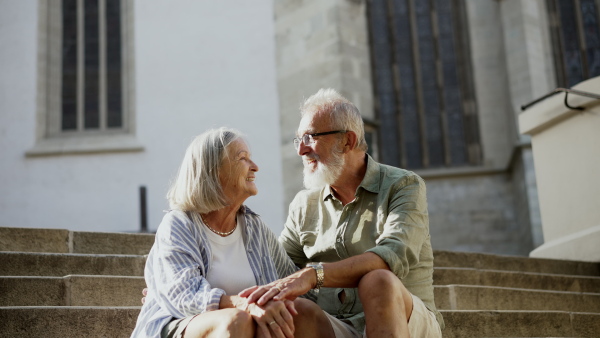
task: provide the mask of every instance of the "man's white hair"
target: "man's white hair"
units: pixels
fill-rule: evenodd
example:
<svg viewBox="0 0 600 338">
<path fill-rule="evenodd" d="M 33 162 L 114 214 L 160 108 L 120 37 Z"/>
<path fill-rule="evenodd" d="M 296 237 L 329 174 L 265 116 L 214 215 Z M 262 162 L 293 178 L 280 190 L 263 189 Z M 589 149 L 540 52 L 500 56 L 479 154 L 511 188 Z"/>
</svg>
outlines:
<svg viewBox="0 0 600 338">
<path fill-rule="evenodd" d="M 326 89 L 321 89 L 316 93 L 304 101 L 300 108 L 300 112 L 302 117 L 309 114 L 323 113 L 328 115 L 333 128 L 343 130 L 354 132 L 357 136 L 357 148 L 366 152 L 368 148 L 365 137 L 364 124 L 358 108 L 352 103 L 333 89 L 330 88 Z"/>
</svg>

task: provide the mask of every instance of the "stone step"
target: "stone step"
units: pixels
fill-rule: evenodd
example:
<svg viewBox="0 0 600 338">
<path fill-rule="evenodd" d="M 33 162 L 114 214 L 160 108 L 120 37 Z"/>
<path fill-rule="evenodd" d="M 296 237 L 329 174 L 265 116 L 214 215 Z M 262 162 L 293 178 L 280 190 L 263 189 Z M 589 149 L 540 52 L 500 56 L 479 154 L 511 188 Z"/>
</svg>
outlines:
<svg viewBox="0 0 600 338">
<path fill-rule="evenodd" d="M 64 277 L 0 277 L 0 306 L 136 306 L 140 304 L 141 290 L 146 286 L 143 277 L 104 276 L 69 275 Z M 487 310 L 552 310 L 586 312 L 600 312 L 600 293 L 584 292 L 555 292 L 527 289 L 488 287 L 474 285 L 436 285 L 435 294 L 437 306 L 442 309 L 470 310 L 468 309 Z"/>
<path fill-rule="evenodd" d="M 59 229 L 45 229 L 0 227 L 0 251 L 28 252 L 70 253 L 144 255 L 148 253 L 154 241 L 154 234 L 113 233 L 72 231 Z M 477 253 L 443 251 L 435 250 L 435 267 L 453 267 L 510 271 L 517 271 L 569 275 L 575 275 L 600 276 L 600 263 L 528 258 L 529 257 L 511 256 Z"/>
<path fill-rule="evenodd" d="M 443 251 L 434 251 L 434 267 L 441 267 L 471 268 L 485 270 L 520 271 L 525 272 L 555 274 L 567 275 L 600 276 L 600 263 L 560 260 L 534 258 L 478 253 Z"/>
<path fill-rule="evenodd" d="M 135 325 L 141 307 L 0 307 L 0 331 L 3 337 L 69 337 L 73 336 L 84 337 L 129 337 Z M 596 337 L 600 331 L 600 313 L 582 313 L 555 311 L 473 311 L 441 310 L 447 326 L 442 335 L 447 338 L 462 337 Z"/>
<path fill-rule="evenodd" d="M 521 289 L 479 286 L 450 285 L 448 286 L 434 286 L 434 292 L 436 305 L 439 309 L 450 310 L 516 310 L 539 311 L 558 311 L 579 312 L 600 313 L 600 293 L 588 293 Z"/>
<path fill-rule="evenodd" d="M 33 252 L 64 253 L 120 254 L 131 255 L 147 255 L 154 242 L 154 234 L 111 233 L 105 232 L 90 232 L 72 231 L 60 229 L 16 228 L 6 227 L 0 227 L 0 251 Z"/>
<path fill-rule="evenodd" d="M 62 337 L 130 337 L 140 311 L 140 307 L 60 307 L 43 306 L 39 307 L 0 307 L 0 337 L 43 337 L 47 338 Z"/>
<path fill-rule="evenodd" d="M 600 314 L 594 313 L 582 313 L 555 311 L 473 311 L 465 310 L 461 311 L 441 310 L 446 326 L 442 337 L 449 338 L 480 337 L 598 337 L 600 330 Z"/>
<path fill-rule="evenodd" d="M 550 274 L 506 271 L 494 270 L 482 270 L 470 268 L 440 268 L 436 267 L 434 270 L 434 281 L 435 285 L 447 285 L 454 284 L 506 287 L 529 289 L 582 292 L 600 292 L 600 277 L 586 276 L 577 276 Z"/>
<path fill-rule="evenodd" d="M 143 276 L 143 272 L 145 264 L 145 257 L 137 255 L 103 255 L 81 254 L 34 253 L 8 252 L 0 252 L 0 276 L 63 276 L 75 274 L 82 275 L 102 275 L 125 276 Z"/>
<path fill-rule="evenodd" d="M 141 292 L 146 285 L 143 277 L 103 276 L 70 275 L 63 277 L 0 277 L 0 306 L 140 306 Z"/>
</svg>

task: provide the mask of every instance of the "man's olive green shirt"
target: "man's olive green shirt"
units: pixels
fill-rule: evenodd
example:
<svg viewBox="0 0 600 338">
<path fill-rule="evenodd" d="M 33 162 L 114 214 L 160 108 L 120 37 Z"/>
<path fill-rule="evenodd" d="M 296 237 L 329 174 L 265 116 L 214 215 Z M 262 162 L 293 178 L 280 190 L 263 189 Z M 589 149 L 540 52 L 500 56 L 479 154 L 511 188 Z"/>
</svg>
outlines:
<svg viewBox="0 0 600 338">
<path fill-rule="evenodd" d="M 302 267 L 309 262 L 334 262 L 367 252 L 372 252 L 380 256 L 408 290 L 423 301 L 427 308 L 434 312 L 441 327 L 444 327 L 442 316 L 435 308 L 433 289 L 433 255 L 430 240 L 425 183 L 419 176 L 409 171 L 377 163 L 367 154 L 367 168 L 365 176 L 356 191 L 354 200 L 344 206 L 333 194 L 329 185 L 321 189 L 305 190 L 298 193 L 290 206 L 288 218 L 279 240 L 295 264 Z M 357 289 L 321 288 L 318 298 L 318 304 L 328 313 L 340 319 L 349 320 L 355 328 L 361 332 L 364 328 L 364 315 L 362 305 L 358 297 Z M 338 294 L 345 289 L 346 297 L 344 303 L 339 302 Z"/>
</svg>

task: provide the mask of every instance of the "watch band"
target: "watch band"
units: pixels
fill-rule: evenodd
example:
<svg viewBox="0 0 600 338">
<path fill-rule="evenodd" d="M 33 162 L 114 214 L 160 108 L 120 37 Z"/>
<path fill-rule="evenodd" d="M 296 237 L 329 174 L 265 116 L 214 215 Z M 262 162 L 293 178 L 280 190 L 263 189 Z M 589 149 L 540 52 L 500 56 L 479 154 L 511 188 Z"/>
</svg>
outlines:
<svg viewBox="0 0 600 338">
<path fill-rule="evenodd" d="M 311 262 L 306 265 L 306 267 L 309 267 L 314 269 L 316 273 L 317 278 L 317 282 L 314 288 L 315 289 L 320 289 L 322 286 L 324 282 L 324 271 L 322 263 L 315 263 Z"/>
</svg>

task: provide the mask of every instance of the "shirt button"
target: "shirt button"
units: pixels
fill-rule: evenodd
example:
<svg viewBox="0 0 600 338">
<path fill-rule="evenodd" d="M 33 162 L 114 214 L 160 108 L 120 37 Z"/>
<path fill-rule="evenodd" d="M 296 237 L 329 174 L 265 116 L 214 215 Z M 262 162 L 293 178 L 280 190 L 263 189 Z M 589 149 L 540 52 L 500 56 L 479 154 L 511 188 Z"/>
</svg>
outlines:
<svg viewBox="0 0 600 338">
<path fill-rule="evenodd" d="M 339 237 L 337 240 L 338 243 L 341 243 L 342 241 L 341 237 L 340 239 Z"/>
</svg>

